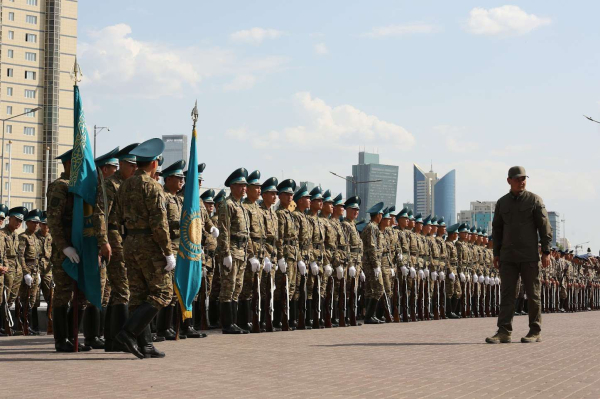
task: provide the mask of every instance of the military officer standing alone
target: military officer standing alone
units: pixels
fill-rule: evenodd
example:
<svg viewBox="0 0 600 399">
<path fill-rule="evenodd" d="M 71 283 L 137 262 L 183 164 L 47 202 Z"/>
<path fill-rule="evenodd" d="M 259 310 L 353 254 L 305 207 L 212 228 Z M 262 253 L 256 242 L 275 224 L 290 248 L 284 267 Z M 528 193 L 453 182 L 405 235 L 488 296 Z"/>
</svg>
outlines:
<svg viewBox="0 0 600 399">
<path fill-rule="evenodd" d="M 494 267 L 499 269 L 502 282 L 500 313 L 498 317 L 498 332 L 492 337 L 485 339 L 489 343 L 511 342 L 512 322 L 514 311 L 514 300 L 517 282 L 520 275 L 523 281 L 528 299 L 529 323 L 529 333 L 520 340 L 524 343 L 541 342 L 540 273 L 538 247 L 538 235 L 541 243 L 542 259 L 542 267 L 548 267 L 550 255 L 550 245 L 552 238 L 552 230 L 544 204 L 540 197 L 526 190 L 526 173 L 524 168 L 519 166 L 509 168 L 507 181 L 510 186 L 510 192 L 497 201 L 493 223 L 494 249 Z"/>
</svg>

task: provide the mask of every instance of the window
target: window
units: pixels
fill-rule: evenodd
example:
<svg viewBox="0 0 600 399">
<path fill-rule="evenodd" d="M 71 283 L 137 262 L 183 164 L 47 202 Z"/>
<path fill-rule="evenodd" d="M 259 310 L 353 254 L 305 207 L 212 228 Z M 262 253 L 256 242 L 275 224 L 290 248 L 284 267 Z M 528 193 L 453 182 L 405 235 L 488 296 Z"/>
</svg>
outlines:
<svg viewBox="0 0 600 399">
<path fill-rule="evenodd" d="M 14 12 L 9 12 L 8 15 L 8 20 L 10 21 L 14 21 Z"/>
<path fill-rule="evenodd" d="M 32 183 L 23 183 L 23 192 L 33 192 L 34 190 L 34 184 Z M 32 208 L 26 207 L 29 209 L 31 209 Z"/>
<path fill-rule="evenodd" d="M 29 15 L 27 15 L 26 18 L 26 23 L 33 24 L 37 24 L 37 16 Z"/>
<path fill-rule="evenodd" d="M 31 155 L 33 155 L 35 151 L 35 147 L 33 146 L 24 145 L 24 154 Z"/>
<path fill-rule="evenodd" d="M 35 134 L 35 128 L 33 127 L 24 127 L 24 135 L 30 136 L 34 136 Z"/>
<path fill-rule="evenodd" d="M 32 71 L 25 71 L 25 79 L 31 80 L 35 80 L 36 78 L 36 72 Z"/>
<path fill-rule="evenodd" d="M 10 171 L 10 165 L 11 164 L 7 163 L 5 165 L 5 171 L 8 171 L 6 172 Z"/>
<path fill-rule="evenodd" d="M 8 38 L 12 40 L 13 38 L 14 40 L 14 31 L 8 31 Z"/>
<path fill-rule="evenodd" d="M 28 98 L 36 98 L 36 91 L 34 90 L 25 89 L 25 97 Z"/>
<path fill-rule="evenodd" d="M 13 96 L 13 88 L 11 87 L 7 87 L 7 96 Z"/>
<path fill-rule="evenodd" d="M 8 50 L 7 56 L 9 57 L 7 58 L 14 58 L 14 52 L 11 48 L 11 50 Z"/>
<path fill-rule="evenodd" d="M 37 6 L 38 4 L 38 0 L 27 0 L 27 5 L 33 6 Z"/>
<path fill-rule="evenodd" d="M 28 61 L 36 61 L 36 53 L 28 52 L 26 52 L 25 55 L 25 59 Z"/>
<path fill-rule="evenodd" d="M 27 42 L 36 43 L 37 41 L 37 36 L 34 34 L 26 33 L 25 37 L 25 41 Z"/>
<path fill-rule="evenodd" d="M 12 68 L 8 68 L 7 71 L 7 76 L 9 77 L 13 77 L 13 70 Z"/>
<path fill-rule="evenodd" d="M 23 205 L 21 205 L 25 207 L 29 210 L 33 209 L 34 204 L 32 203 L 34 202 L 23 202 Z"/>
<path fill-rule="evenodd" d="M 9 182 L 5 182 L 5 190 L 8 190 L 6 191 L 10 190 L 9 186 Z"/>
<path fill-rule="evenodd" d="M 24 164 L 23 167 L 23 172 L 26 173 L 34 173 L 34 165 L 28 164 Z"/>
<path fill-rule="evenodd" d="M 34 109 L 30 108 L 24 108 L 24 113 L 26 113 L 25 116 L 30 117 L 35 117 L 36 112 L 30 112 Z"/>
<path fill-rule="evenodd" d="M 12 115 L 12 106 L 7 106 L 7 112 L 6 110 L 7 115 Z"/>
<path fill-rule="evenodd" d="M 6 125 L 6 133 L 12 133 L 12 125 Z"/>
</svg>

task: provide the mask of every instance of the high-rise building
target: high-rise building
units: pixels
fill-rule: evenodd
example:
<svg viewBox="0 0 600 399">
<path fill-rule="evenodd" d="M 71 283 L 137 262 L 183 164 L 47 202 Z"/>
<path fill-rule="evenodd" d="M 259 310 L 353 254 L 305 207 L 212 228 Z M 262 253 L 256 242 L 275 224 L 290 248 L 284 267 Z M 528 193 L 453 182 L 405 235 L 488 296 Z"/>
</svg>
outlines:
<svg viewBox="0 0 600 399">
<path fill-rule="evenodd" d="M 475 201 L 470 203 L 470 210 L 463 210 L 459 212 L 457 223 L 468 223 L 469 225 L 481 228 L 485 228 L 489 235 L 492 231 L 492 226 L 493 216 L 496 204 L 496 201 Z"/>
<path fill-rule="evenodd" d="M 313 188 L 317 186 L 315 183 L 308 181 L 300 181 L 298 188 L 304 184 L 305 185 L 306 185 L 308 191 L 310 192 Z"/>
<path fill-rule="evenodd" d="M 424 216 L 429 215 L 436 215 L 439 217 L 443 216 L 447 224 L 451 224 L 455 223 L 456 217 L 455 193 L 456 189 L 456 174 L 454 169 L 439 180 L 432 168 L 428 173 L 416 164 L 414 164 L 414 201 L 415 213 L 420 213 Z"/>
<path fill-rule="evenodd" d="M 407 203 L 403 203 L 403 208 L 405 208 L 409 211 L 413 211 L 414 214 L 414 203 L 410 202 L 405 202 Z"/>
<path fill-rule="evenodd" d="M 48 183 L 56 179 L 63 167 L 54 158 L 73 146 L 73 82 L 68 72 L 73 70 L 77 45 L 77 2 L 57 0 L 27 0 L 11 1 L 3 0 L 1 14 L 2 27 L 0 39 L 0 117 L 4 122 L 2 158 L 2 202 L 10 207 L 25 206 L 29 209 L 45 207 L 46 191 Z M 39 107 L 43 109 L 32 113 L 28 111 Z"/>
<path fill-rule="evenodd" d="M 548 215 L 549 221 L 551 225 L 553 234 L 553 238 L 552 241 L 553 245 L 557 245 L 561 237 L 560 220 L 560 215 L 558 212 L 552 211 L 548 211 Z"/>
<path fill-rule="evenodd" d="M 187 163 L 189 149 L 187 144 L 188 140 L 188 135 L 163 135 L 162 139 L 165 143 L 165 149 L 163 153 L 164 159 L 163 167 L 167 167 L 172 164 L 178 161 L 184 159 Z"/>
<path fill-rule="evenodd" d="M 361 198 L 361 204 L 358 219 L 364 218 L 368 209 L 375 204 L 379 202 L 384 202 L 386 206 L 391 206 L 396 204 L 396 196 L 398 180 L 398 166 L 379 164 L 379 155 L 365 152 L 359 152 L 359 163 L 352 166 L 352 176 L 347 176 L 346 193 L 346 198 L 357 195 Z"/>
</svg>

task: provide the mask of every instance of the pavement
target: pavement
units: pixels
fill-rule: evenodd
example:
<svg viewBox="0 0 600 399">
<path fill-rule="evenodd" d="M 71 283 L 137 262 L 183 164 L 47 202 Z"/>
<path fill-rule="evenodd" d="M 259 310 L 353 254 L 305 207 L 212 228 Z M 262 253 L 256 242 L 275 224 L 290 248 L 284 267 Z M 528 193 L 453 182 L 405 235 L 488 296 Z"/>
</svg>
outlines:
<svg viewBox="0 0 600 399">
<path fill-rule="evenodd" d="M 515 318 L 512 344 L 484 344 L 485 337 L 494 333 L 496 320 L 492 318 L 435 321 L 341 328 L 322 330 L 252 334 L 241 336 L 223 335 L 213 330 L 207 338 L 156 344 L 167 354 L 166 358 L 138 360 L 130 354 L 115 354 L 98 351 L 83 353 L 54 353 L 52 337 L 0 337 L 0 375 L 2 379 L 2 397 L 13 398 L 53 397 L 68 398 L 158 398 L 173 397 L 269 398 L 273 397 L 306 398 L 328 397 L 411 398 L 600 398 L 600 346 L 597 341 L 600 328 L 600 312 L 543 315 L 543 343 L 521 344 L 519 339 L 528 331 L 526 315 Z"/>
</svg>

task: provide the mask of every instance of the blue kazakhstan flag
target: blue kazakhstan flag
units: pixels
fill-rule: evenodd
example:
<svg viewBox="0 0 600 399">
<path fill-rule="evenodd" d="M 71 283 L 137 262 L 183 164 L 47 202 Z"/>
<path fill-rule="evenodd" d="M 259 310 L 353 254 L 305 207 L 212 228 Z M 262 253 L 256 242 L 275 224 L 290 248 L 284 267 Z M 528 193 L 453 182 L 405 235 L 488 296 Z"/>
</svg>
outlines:
<svg viewBox="0 0 600 399">
<path fill-rule="evenodd" d="M 87 300 L 97 308 L 101 308 L 101 292 L 97 242 L 92 223 L 92 214 L 96 199 L 97 179 L 97 174 L 84 115 L 78 85 L 74 85 L 74 139 L 69 190 L 74 196 L 72 231 L 71 241 L 81 260 L 78 264 L 73 263 L 67 258 L 63 263 L 63 268 L 71 278 L 76 281 L 79 289 L 84 292 Z"/>
<path fill-rule="evenodd" d="M 184 196 L 180 225 L 180 241 L 175 270 L 175 290 L 181 306 L 183 321 L 192 317 L 192 307 L 193 301 L 200 289 L 202 278 L 202 264 L 201 260 L 202 250 L 201 244 L 202 222 L 199 195 L 196 140 L 197 136 L 195 125 L 198 115 L 197 104 L 191 114 L 194 122 Z"/>
</svg>

